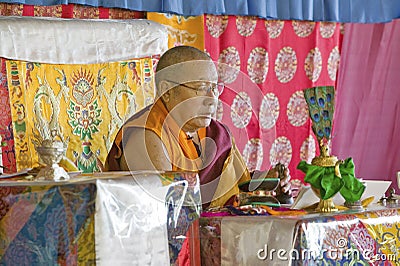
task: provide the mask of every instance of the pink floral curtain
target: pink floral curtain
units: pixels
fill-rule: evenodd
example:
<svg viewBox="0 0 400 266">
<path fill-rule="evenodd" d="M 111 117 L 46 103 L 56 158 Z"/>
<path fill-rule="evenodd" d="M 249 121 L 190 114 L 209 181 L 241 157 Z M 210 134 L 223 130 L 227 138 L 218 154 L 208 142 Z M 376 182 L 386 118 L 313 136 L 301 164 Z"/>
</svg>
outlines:
<svg viewBox="0 0 400 266">
<path fill-rule="evenodd" d="M 264 170 L 280 162 L 289 167 L 293 178 L 303 180 L 304 176 L 296 167 L 301 160 L 311 161 L 318 151 L 317 144 L 311 128 L 307 105 L 303 95 L 303 90 L 309 87 L 335 85 L 340 57 L 340 24 L 325 22 L 278 21 L 267 20 L 251 17 L 206 15 L 204 20 L 205 26 L 205 49 L 218 64 L 221 80 L 227 85 L 221 97 L 217 118 L 228 125 L 236 139 L 236 143 L 251 170 L 258 169 Z"/>
</svg>

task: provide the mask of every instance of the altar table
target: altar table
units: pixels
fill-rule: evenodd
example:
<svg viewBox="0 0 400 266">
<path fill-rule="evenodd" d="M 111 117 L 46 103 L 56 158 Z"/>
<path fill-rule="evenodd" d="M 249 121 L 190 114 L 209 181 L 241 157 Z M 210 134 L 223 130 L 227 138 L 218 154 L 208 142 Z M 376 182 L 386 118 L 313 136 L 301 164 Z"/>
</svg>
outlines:
<svg viewBox="0 0 400 266">
<path fill-rule="evenodd" d="M 203 217 L 199 221 L 200 253 L 201 264 L 209 266 L 214 265 L 347 265 L 400 265 L 400 206 L 384 207 L 377 204 L 361 212 L 346 211 L 329 214 L 322 214 L 316 213 L 297 216 L 225 216 Z"/>
<path fill-rule="evenodd" d="M 116 172 L 79 176 L 65 182 L 29 181 L 24 178 L 0 181 L 0 265 L 154 265 L 166 265 L 175 263 L 191 222 L 199 217 L 201 204 L 197 174 L 171 172 L 169 173 L 139 172 L 133 173 Z"/>
</svg>

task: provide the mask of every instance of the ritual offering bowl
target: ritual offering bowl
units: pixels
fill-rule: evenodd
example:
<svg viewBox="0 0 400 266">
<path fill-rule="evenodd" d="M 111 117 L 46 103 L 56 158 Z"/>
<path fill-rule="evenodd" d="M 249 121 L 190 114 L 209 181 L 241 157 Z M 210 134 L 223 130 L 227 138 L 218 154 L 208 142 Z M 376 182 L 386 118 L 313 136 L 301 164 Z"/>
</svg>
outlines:
<svg viewBox="0 0 400 266">
<path fill-rule="evenodd" d="M 58 164 L 61 160 L 66 150 L 61 141 L 47 140 L 42 141 L 40 146 L 35 147 L 38 153 L 40 161 L 46 165 L 45 167 L 40 170 L 36 177 L 37 180 L 41 180 L 62 181 L 67 180 L 70 178 L 67 172 L 61 167 Z"/>
<path fill-rule="evenodd" d="M 321 156 L 317 157 L 313 159 L 312 164 L 315 165 L 322 167 L 334 167 L 335 175 L 340 178 L 341 178 L 340 170 L 339 167 L 343 162 L 343 160 L 339 160 L 334 156 L 330 156 L 328 155 L 324 152 L 322 152 Z M 338 211 L 338 210 L 334 204 L 332 199 L 334 195 L 327 199 L 323 199 L 321 196 L 320 190 L 313 186 L 311 186 L 312 189 L 315 194 L 320 200 L 316 209 L 317 212 L 321 212 L 326 213 Z M 322 150 L 325 147 L 321 147 Z M 334 194 L 336 195 L 338 191 Z"/>
</svg>

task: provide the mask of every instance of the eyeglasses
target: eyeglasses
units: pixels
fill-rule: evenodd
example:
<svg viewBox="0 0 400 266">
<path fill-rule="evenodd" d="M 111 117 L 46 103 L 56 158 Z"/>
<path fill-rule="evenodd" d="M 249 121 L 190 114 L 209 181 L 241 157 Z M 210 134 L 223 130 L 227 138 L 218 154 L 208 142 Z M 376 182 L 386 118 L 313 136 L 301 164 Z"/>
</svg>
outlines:
<svg viewBox="0 0 400 266">
<path fill-rule="evenodd" d="M 225 86 L 224 83 L 213 83 L 207 82 L 207 84 L 204 83 L 200 85 L 195 87 L 189 86 L 185 84 L 181 83 L 178 83 L 174 81 L 169 80 L 165 80 L 167 81 L 175 84 L 195 91 L 197 96 L 203 96 L 209 93 L 210 92 L 212 92 L 213 95 L 217 97 L 221 95 L 223 91 Z"/>
</svg>

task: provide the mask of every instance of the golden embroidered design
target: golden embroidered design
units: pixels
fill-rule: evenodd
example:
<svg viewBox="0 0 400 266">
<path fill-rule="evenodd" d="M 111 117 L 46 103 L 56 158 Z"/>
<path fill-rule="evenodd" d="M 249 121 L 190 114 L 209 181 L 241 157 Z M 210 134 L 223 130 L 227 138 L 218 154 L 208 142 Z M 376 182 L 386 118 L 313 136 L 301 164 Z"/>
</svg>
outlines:
<svg viewBox="0 0 400 266">
<path fill-rule="evenodd" d="M 130 61 L 81 65 L 64 65 L 42 64 L 19 61 L 7 61 L 6 65 L 9 85 L 12 119 L 14 128 L 17 169 L 37 166 L 38 160 L 33 144 L 38 140 L 57 136 L 66 143 L 67 149 L 66 156 L 77 164 L 79 169 L 86 172 L 97 171 L 104 161 L 113 140 L 119 128 L 127 118 L 153 100 L 154 96 L 153 59 L 149 58 L 135 59 Z"/>
</svg>

